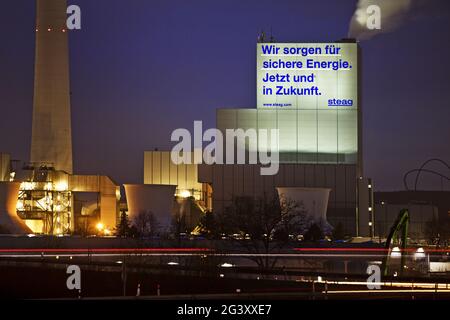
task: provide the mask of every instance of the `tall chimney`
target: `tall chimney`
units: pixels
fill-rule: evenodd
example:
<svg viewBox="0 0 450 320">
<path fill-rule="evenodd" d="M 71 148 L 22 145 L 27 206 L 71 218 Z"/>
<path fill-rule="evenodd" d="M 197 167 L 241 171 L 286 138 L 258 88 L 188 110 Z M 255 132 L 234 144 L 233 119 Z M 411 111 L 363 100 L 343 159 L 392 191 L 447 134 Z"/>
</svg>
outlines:
<svg viewBox="0 0 450 320">
<path fill-rule="evenodd" d="M 71 125 L 68 40 L 68 31 L 66 25 L 66 13 L 67 5 L 66 0 L 36 0 L 36 35 L 33 116 L 32 123 L 31 162 L 52 163 L 56 170 L 61 170 L 72 174 L 72 148 Z"/>
</svg>

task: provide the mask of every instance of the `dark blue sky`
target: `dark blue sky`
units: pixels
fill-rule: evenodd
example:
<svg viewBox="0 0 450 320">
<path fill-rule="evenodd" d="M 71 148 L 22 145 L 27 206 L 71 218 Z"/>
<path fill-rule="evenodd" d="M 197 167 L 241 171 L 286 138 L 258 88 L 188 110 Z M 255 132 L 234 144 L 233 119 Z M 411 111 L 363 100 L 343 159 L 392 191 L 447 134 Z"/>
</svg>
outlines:
<svg viewBox="0 0 450 320">
<path fill-rule="evenodd" d="M 118 182 L 142 182 L 143 151 L 169 145 L 171 131 L 180 127 L 191 128 L 194 120 L 203 120 L 205 128 L 215 126 L 215 109 L 219 107 L 255 107 L 256 55 L 256 37 L 260 29 L 272 30 L 278 42 L 302 42 L 333 41 L 345 37 L 357 1 L 219 0 L 74 0 L 68 2 L 80 5 L 82 12 L 82 30 L 70 32 L 72 104 L 72 126 L 74 146 L 74 168 L 76 173 L 109 175 Z M 441 9 L 444 14 L 413 21 L 388 34 L 383 34 L 362 43 L 363 57 L 364 158 L 366 175 L 374 178 L 376 189 L 401 189 L 403 173 L 418 166 L 429 157 L 439 157 L 450 162 L 450 43 L 449 39 L 450 19 L 448 6 Z M 27 160 L 29 156 L 33 83 L 35 2 L 31 0 L 15 0 L 0 7 L 0 151 L 11 153 L 15 159 Z"/>
</svg>

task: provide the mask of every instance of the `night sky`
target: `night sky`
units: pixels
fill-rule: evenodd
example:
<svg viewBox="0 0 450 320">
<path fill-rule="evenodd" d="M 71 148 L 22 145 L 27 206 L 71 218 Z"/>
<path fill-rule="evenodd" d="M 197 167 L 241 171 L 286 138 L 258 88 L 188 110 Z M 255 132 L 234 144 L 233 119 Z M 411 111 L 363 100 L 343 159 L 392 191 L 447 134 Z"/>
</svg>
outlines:
<svg viewBox="0 0 450 320">
<path fill-rule="evenodd" d="M 169 148 L 171 131 L 177 128 L 192 128 L 193 120 L 204 120 L 204 128 L 215 126 L 215 109 L 221 107 L 256 107 L 256 36 L 261 29 L 272 32 L 278 42 L 322 42 L 333 41 L 346 37 L 350 19 L 355 9 L 356 1 L 340 1 L 192 0 L 73 0 L 68 3 L 80 5 L 82 12 L 82 30 L 70 32 L 71 87 L 72 93 L 72 127 L 75 174 L 107 174 L 119 183 L 143 183 L 143 150 Z M 403 173 L 418 166 L 428 158 L 437 157 L 450 162 L 450 40 L 450 6 L 446 5 L 438 12 L 421 15 L 393 31 L 362 42 L 363 58 L 363 102 L 365 175 L 374 179 L 376 190 L 403 190 Z M 29 160 L 33 85 L 35 3 L 31 0 L 14 0 L 0 5 L 0 151 L 10 153 L 14 159 Z M 424 185 L 440 187 L 439 179 L 425 179 Z"/>
</svg>

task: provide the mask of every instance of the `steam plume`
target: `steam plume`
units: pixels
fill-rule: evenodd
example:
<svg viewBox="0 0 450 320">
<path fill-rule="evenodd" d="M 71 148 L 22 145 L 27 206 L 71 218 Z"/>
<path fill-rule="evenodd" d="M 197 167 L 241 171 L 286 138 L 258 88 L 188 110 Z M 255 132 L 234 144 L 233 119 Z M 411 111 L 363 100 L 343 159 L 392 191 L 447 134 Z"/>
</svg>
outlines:
<svg viewBox="0 0 450 320">
<path fill-rule="evenodd" d="M 367 40 L 379 34 L 391 32 L 400 26 L 414 20 L 427 17 L 448 14 L 449 5 L 450 1 L 440 0 L 358 0 L 356 9 L 351 19 L 349 28 L 348 37 L 360 40 Z M 368 17 L 367 8 L 371 5 L 376 5 L 380 8 L 381 18 L 381 29 L 368 30 L 367 23 Z"/>
</svg>

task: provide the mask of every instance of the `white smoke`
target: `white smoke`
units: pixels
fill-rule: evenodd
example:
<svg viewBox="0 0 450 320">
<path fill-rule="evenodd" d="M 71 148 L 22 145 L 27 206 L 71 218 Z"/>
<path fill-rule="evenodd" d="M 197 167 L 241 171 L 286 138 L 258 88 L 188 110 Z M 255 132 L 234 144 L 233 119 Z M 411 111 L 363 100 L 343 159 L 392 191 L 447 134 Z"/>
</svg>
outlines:
<svg viewBox="0 0 450 320">
<path fill-rule="evenodd" d="M 351 19 L 349 28 L 348 37 L 360 40 L 367 40 L 379 34 L 390 32 L 402 25 L 412 20 L 437 15 L 448 14 L 448 5 L 450 1 L 446 0 L 358 0 L 356 9 Z M 375 5 L 380 8 L 381 18 L 381 29 L 374 29 L 372 30 L 367 27 L 367 21 L 369 17 L 367 9 L 370 5 Z"/>
</svg>

